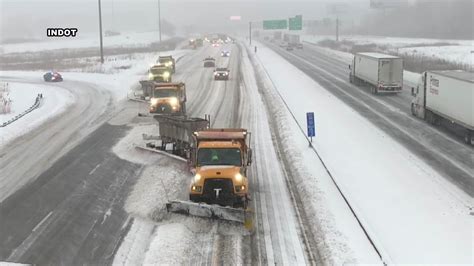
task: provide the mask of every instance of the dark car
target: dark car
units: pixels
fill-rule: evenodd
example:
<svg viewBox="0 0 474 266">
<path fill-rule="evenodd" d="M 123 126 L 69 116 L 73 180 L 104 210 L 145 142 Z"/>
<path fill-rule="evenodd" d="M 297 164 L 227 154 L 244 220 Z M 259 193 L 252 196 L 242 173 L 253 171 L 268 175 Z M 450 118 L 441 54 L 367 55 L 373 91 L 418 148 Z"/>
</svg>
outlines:
<svg viewBox="0 0 474 266">
<path fill-rule="evenodd" d="M 293 51 L 294 49 L 292 44 L 288 44 L 286 47 L 286 51 Z"/>
<path fill-rule="evenodd" d="M 226 68 L 216 68 L 214 71 L 214 80 L 229 80 L 229 70 Z"/>
<path fill-rule="evenodd" d="M 48 72 L 43 75 L 44 81 L 49 82 L 59 82 L 63 81 L 63 79 L 61 75 L 57 72 L 50 71 L 52 72 Z"/>
<path fill-rule="evenodd" d="M 215 67 L 215 59 L 211 57 L 208 57 L 204 59 L 204 67 Z"/>
</svg>

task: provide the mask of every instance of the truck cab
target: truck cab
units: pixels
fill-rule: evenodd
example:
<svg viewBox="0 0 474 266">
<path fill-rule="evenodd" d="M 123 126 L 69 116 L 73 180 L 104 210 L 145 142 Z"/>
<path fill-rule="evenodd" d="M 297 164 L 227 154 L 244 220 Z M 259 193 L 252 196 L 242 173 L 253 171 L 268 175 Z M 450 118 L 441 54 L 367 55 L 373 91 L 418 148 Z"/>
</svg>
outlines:
<svg viewBox="0 0 474 266">
<path fill-rule="evenodd" d="M 149 80 L 160 82 L 171 82 L 171 73 L 169 69 L 169 68 L 164 65 L 160 64 L 156 65 L 153 65 L 149 70 L 149 75 L 148 73 Z"/>
<path fill-rule="evenodd" d="M 413 115 L 420 118 L 425 119 L 425 87 L 426 72 L 424 72 L 420 77 L 417 83 L 416 87 L 412 87 L 412 89 L 411 93 L 413 97 L 411 105 L 411 111 Z"/>
<path fill-rule="evenodd" d="M 159 63 L 163 65 L 167 68 L 168 68 L 171 73 L 175 73 L 175 59 L 171 56 L 159 56 L 158 60 L 158 64 Z"/>
<path fill-rule="evenodd" d="M 186 114 L 186 91 L 184 83 L 153 83 L 152 86 L 152 90 L 150 100 L 150 107 L 149 109 L 150 113 L 169 114 Z"/>
<path fill-rule="evenodd" d="M 190 200 L 194 202 L 204 202 L 210 204 L 218 204 L 223 206 L 240 207 L 246 208 L 249 199 L 247 169 L 252 161 L 252 152 L 247 143 L 247 136 L 250 134 L 244 129 L 209 129 L 203 131 L 195 132 L 194 135 L 196 146 L 193 161 L 195 173 L 190 189 Z"/>
</svg>

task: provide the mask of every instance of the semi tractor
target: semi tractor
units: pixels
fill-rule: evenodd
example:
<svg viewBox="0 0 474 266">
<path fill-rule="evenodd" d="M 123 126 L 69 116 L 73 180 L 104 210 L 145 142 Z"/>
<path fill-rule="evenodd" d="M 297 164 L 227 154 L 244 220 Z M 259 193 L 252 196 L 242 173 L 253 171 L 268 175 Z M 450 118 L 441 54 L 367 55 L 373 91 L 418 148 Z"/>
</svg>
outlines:
<svg viewBox="0 0 474 266">
<path fill-rule="evenodd" d="M 189 185 L 189 200 L 175 200 L 167 203 L 166 207 L 169 212 L 180 213 L 204 217 L 221 219 L 243 223 L 247 222 L 249 217 L 248 204 L 250 198 L 249 193 L 248 168 L 252 162 L 252 151 L 250 147 L 250 134 L 247 130 L 238 128 L 213 129 L 209 128 L 210 122 L 209 116 L 204 119 L 181 116 L 154 116 L 159 123 L 159 129 L 161 141 L 161 149 L 172 146 L 173 153 L 186 159 L 191 171 L 194 175 Z"/>
<path fill-rule="evenodd" d="M 186 114 L 186 88 L 184 83 L 160 83 L 152 81 L 140 81 L 144 94 L 149 95 L 145 98 L 149 100 L 149 113 L 161 114 L 184 115 Z"/>
<path fill-rule="evenodd" d="M 422 73 L 419 81 L 416 87 L 412 88 L 413 99 L 411 105 L 411 111 L 414 116 L 421 118 L 432 124 L 447 126 L 454 130 L 459 130 L 463 132 L 465 142 L 474 146 L 474 73 L 471 72 L 450 70 L 451 71 L 429 71 Z"/>
<path fill-rule="evenodd" d="M 378 53 L 358 53 L 354 55 L 352 64 L 348 66 L 350 70 L 349 81 L 357 85 L 367 85 L 370 87 L 372 94 L 385 93 L 397 93 L 403 90 L 403 59 L 395 56 Z"/>
</svg>

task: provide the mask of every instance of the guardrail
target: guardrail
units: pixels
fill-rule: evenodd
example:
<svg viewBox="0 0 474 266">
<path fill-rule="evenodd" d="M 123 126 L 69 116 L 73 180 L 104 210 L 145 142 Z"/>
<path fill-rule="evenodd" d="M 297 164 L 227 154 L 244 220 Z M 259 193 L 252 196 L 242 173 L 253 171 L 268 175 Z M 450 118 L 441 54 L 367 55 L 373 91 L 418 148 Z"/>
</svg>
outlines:
<svg viewBox="0 0 474 266">
<path fill-rule="evenodd" d="M 39 107 L 43 99 L 43 95 L 42 94 L 38 94 L 35 100 L 35 103 L 29 108 L 16 116 L 5 122 L 1 124 L 0 123 L 0 127 L 5 127 L 10 124 L 16 121 L 27 114 L 36 109 Z"/>
</svg>

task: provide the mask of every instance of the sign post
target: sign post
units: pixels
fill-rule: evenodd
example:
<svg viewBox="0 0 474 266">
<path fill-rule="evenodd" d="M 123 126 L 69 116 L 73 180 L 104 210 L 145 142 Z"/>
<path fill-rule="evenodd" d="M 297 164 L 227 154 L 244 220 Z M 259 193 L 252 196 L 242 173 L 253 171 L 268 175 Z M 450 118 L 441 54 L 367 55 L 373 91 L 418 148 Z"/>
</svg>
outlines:
<svg viewBox="0 0 474 266">
<path fill-rule="evenodd" d="M 306 113 L 307 123 L 307 134 L 310 139 L 309 146 L 312 147 L 312 138 L 315 137 L 315 126 L 314 113 L 312 112 L 308 112 Z"/>
</svg>

